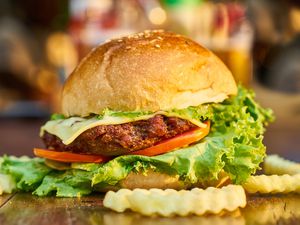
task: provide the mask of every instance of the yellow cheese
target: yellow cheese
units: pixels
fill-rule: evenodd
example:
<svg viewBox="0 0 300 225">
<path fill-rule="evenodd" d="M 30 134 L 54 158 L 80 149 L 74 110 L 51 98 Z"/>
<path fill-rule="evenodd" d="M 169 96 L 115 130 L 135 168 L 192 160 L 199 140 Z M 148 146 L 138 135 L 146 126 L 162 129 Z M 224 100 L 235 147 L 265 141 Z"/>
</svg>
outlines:
<svg viewBox="0 0 300 225">
<path fill-rule="evenodd" d="M 178 117 L 189 121 L 199 127 L 205 127 L 207 125 L 198 120 L 189 118 L 185 118 L 175 113 L 160 111 L 153 114 L 148 115 L 144 115 L 132 118 L 126 117 L 119 117 L 107 115 L 100 119 L 96 117 L 88 118 L 75 117 L 71 117 L 66 119 L 61 119 L 48 121 L 41 129 L 40 136 L 42 136 L 45 131 L 56 136 L 60 138 L 65 145 L 72 143 L 79 135 L 87 130 L 95 127 L 101 125 L 111 125 L 122 124 L 130 122 L 142 120 L 146 120 L 153 117 L 158 114 L 163 115 L 170 117 Z"/>
</svg>

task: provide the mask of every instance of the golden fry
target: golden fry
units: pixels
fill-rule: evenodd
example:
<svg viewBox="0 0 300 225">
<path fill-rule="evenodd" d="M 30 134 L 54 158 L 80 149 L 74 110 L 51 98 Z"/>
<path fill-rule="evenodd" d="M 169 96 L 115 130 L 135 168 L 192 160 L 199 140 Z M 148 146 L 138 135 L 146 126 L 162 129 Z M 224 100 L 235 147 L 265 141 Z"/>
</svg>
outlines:
<svg viewBox="0 0 300 225">
<path fill-rule="evenodd" d="M 279 155 L 270 155 L 268 156 L 267 156 L 264 162 L 264 169 L 266 174 L 275 174 L 280 175 L 287 174 L 292 175 L 300 173 L 300 163 L 297 163 L 290 161 L 278 156 Z"/>
<path fill-rule="evenodd" d="M 105 196 L 104 201 L 104 206 L 118 212 L 123 212 L 127 209 L 131 209 L 133 211 L 138 212 L 144 215 L 153 215 L 157 214 L 163 216 L 169 216 L 176 215 L 185 216 L 191 214 L 202 215 L 208 213 L 216 214 L 224 211 L 233 211 L 240 207 L 245 207 L 246 203 L 246 196 L 242 186 L 236 185 L 229 185 L 222 188 L 215 188 L 211 187 L 204 190 L 204 189 L 195 188 L 190 191 L 186 190 L 177 191 L 172 189 L 163 190 L 159 189 L 149 189 L 151 190 L 139 189 L 132 190 L 122 189 L 116 192 L 109 191 Z"/>
<path fill-rule="evenodd" d="M 268 193 L 288 193 L 292 192 L 296 193 L 300 193 L 300 174 L 294 175 L 289 175 L 285 174 L 287 175 L 273 175 L 269 176 L 265 175 L 255 176 L 251 176 L 243 185 L 243 186 L 248 193 L 255 193 L 257 192 L 265 194 Z"/>
</svg>

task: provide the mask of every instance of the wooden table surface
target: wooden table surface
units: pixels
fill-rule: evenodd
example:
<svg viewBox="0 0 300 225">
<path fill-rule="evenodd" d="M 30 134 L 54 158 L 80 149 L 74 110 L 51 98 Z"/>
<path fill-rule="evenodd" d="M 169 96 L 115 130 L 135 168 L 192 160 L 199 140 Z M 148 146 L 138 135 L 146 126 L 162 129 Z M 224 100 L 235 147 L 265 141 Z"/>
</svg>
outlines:
<svg viewBox="0 0 300 225">
<path fill-rule="evenodd" d="M 64 198 L 46 197 L 42 198 L 23 193 L 16 193 L 18 194 L 0 196 L 0 224 L 3 225 L 92 225 L 148 225 L 156 224 L 171 225 L 210 224 L 214 225 L 221 224 L 235 225 L 254 224 L 300 224 L 300 195 L 292 195 L 272 196 L 264 197 L 260 196 L 248 197 L 248 202 L 247 207 L 229 214 L 219 215 L 198 216 L 163 218 L 161 217 L 145 217 L 135 213 L 130 212 L 122 213 L 116 213 L 104 208 L 102 203 L 103 195 L 97 195 L 79 198 Z"/>
</svg>

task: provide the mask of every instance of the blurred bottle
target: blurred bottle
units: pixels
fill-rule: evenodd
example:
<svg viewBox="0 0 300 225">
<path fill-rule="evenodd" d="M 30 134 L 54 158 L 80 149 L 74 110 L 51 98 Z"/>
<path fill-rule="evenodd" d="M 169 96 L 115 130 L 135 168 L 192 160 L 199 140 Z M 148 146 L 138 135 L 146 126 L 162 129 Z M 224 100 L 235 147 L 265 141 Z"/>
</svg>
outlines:
<svg viewBox="0 0 300 225">
<path fill-rule="evenodd" d="M 99 44 L 104 42 L 109 39 L 130 34 L 142 30 L 146 28 L 148 23 L 143 10 L 138 0 L 88 0 L 84 1 L 80 0 L 70 0 L 70 15 L 69 32 L 76 44 L 79 54 L 79 58 L 81 58 L 87 54 L 91 49 Z"/>
<path fill-rule="evenodd" d="M 168 20 L 169 20 L 167 25 L 169 29 L 176 32 L 177 33 L 179 33 L 187 35 L 191 37 L 195 37 L 199 27 L 197 26 L 197 22 L 199 19 L 199 7 L 203 2 L 203 0 L 161 0 L 162 4 L 165 8 L 167 12 Z"/>
<path fill-rule="evenodd" d="M 258 79 L 261 83 L 270 88 L 276 90 L 289 93 L 300 93 L 300 66 L 299 62 L 300 58 L 300 5 L 299 1 L 286 1 L 280 0 L 276 1 L 266 0 L 252 0 L 249 5 L 249 17 L 255 29 L 255 39 L 253 51 L 255 66 L 255 71 Z"/>
</svg>

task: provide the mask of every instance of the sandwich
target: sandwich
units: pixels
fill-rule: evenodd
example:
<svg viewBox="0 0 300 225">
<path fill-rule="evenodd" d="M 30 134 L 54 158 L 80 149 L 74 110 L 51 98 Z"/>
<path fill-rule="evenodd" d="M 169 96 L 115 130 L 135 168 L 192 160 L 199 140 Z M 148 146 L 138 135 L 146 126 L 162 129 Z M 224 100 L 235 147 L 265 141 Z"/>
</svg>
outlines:
<svg viewBox="0 0 300 225">
<path fill-rule="evenodd" d="M 265 147 L 262 142 L 265 127 L 273 118 L 271 110 L 262 108 L 254 99 L 254 93 L 236 83 L 231 73 L 221 60 L 210 51 L 186 37 L 177 34 L 159 31 L 148 31 L 109 41 L 93 49 L 79 64 L 65 82 L 62 93 L 62 110 L 60 114 L 53 114 L 50 120 L 41 127 L 40 135 L 46 147 L 34 149 L 35 158 L 18 158 L 5 156 L 1 158 L 0 173 L 8 175 L 19 190 L 30 191 L 39 196 L 54 194 L 61 197 L 71 197 L 89 194 L 94 191 L 117 190 L 121 188 L 158 188 L 189 189 L 195 187 L 221 186 L 225 183 L 241 184 L 258 169 L 265 156 Z"/>
</svg>

